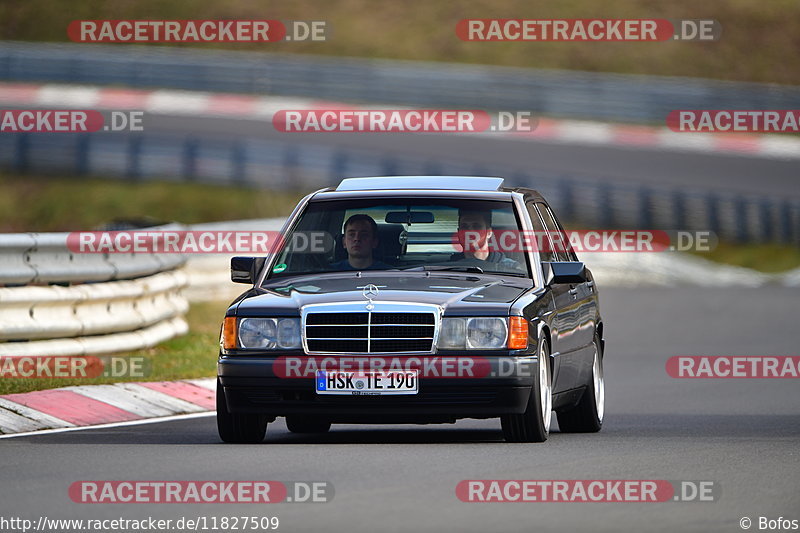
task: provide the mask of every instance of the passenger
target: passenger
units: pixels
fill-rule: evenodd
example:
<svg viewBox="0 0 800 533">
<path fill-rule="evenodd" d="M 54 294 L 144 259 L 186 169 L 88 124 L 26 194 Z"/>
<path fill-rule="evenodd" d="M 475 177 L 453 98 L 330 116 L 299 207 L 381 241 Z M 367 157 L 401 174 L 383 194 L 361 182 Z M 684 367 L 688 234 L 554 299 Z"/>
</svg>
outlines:
<svg viewBox="0 0 800 533">
<path fill-rule="evenodd" d="M 450 261 L 460 261 L 469 260 L 494 263 L 505 268 L 523 270 L 520 263 L 506 256 L 502 252 L 490 250 L 489 243 L 493 236 L 492 227 L 492 216 L 491 211 L 472 211 L 459 209 L 458 222 L 458 233 L 460 242 L 464 251 L 451 255 Z"/>
</svg>

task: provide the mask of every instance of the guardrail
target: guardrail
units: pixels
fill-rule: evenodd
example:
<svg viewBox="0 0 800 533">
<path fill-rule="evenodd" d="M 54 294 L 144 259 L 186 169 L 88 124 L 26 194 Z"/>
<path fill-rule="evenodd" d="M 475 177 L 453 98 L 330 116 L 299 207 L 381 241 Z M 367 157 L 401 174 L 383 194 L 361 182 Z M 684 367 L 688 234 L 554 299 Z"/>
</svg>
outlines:
<svg viewBox="0 0 800 533">
<path fill-rule="evenodd" d="M 0 234 L 0 286 L 0 310 L 0 356 L 73 355 L 109 353 L 146 348 L 172 337 L 186 333 L 188 327 L 183 317 L 189 305 L 181 292 L 188 282 L 187 274 L 177 269 L 185 263 L 185 257 L 173 254 L 76 254 L 67 249 L 67 233 Z M 150 228 L 155 230 L 176 229 L 177 225 Z"/>
<path fill-rule="evenodd" d="M 479 175 L 502 175 L 512 185 L 533 187 L 541 191 L 574 227 L 665 229 L 713 231 L 723 239 L 741 242 L 800 242 L 800 202 L 787 198 L 726 193 L 715 190 L 636 186 L 604 179 L 581 179 L 563 175 L 534 172 L 518 167 L 492 166 L 491 170 L 456 160 L 403 157 L 366 150 L 337 148 L 309 143 L 298 144 L 264 139 L 239 139 L 227 142 L 212 137 L 173 135 L 107 135 L 96 134 L 8 134 L 0 137 L 0 167 L 14 168 L 18 172 L 72 171 L 78 175 L 94 174 L 136 180 L 165 178 L 282 190 L 287 188 L 307 190 L 335 184 L 344 176 L 427 174 Z M 8 246 L 25 246 L 20 241 Z"/>
<path fill-rule="evenodd" d="M 676 109 L 796 109 L 800 107 L 800 87 L 672 77 L 628 75 L 426 62 L 323 57 L 309 55 L 222 51 L 202 51 L 165 47 L 63 43 L 3 42 L 0 48 L 0 80 L 43 81 L 136 87 L 174 88 L 201 91 L 283 95 L 337 101 L 369 102 L 427 107 L 472 108 L 492 110 L 523 110 L 554 116 L 626 122 L 663 123 L 668 113 Z"/>
</svg>

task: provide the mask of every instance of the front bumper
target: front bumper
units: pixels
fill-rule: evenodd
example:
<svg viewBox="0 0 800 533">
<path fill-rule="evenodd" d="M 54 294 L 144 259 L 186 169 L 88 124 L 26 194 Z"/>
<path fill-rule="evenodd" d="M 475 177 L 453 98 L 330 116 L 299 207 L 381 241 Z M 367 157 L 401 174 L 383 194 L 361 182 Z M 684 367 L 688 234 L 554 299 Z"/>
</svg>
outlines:
<svg viewBox="0 0 800 533">
<path fill-rule="evenodd" d="M 318 395 L 315 390 L 315 380 L 311 377 L 279 377 L 274 370 L 276 357 L 226 356 L 218 360 L 218 376 L 230 413 L 260 413 L 274 416 L 301 415 L 345 423 L 419 423 L 450 422 L 460 418 L 492 418 L 507 414 L 517 414 L 525 412 L 534 378 L 535 357 L 491 356 L 491 370 L 478 377 L 428 377 L 420 375 L 418 394 L 373 396 L 357 395 Z"/>
</svg>

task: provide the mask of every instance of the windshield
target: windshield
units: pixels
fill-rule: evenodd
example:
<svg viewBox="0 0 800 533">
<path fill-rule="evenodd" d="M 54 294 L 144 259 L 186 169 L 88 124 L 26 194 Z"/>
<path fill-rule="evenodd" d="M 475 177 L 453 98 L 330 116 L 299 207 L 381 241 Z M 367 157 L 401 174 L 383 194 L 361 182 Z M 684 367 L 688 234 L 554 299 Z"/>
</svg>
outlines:
<svg viewBox="0 0 800 533">
<path fill-rule="evenodd" d="M 518 251 L 499 251 L 492 246 L 494 232 L 501 230 L 519 230 L 520 226 L 511 202 L 461 199 L 447 199 L 391 198 L 393 199 L 343 200 L 310 202 L 286 238 L 267 279 L 290 275 L 344 271 L 389 270 L 437 270 L 500 274 L 527 278 L 529 271 L 526 255 Z"/>
</svg>

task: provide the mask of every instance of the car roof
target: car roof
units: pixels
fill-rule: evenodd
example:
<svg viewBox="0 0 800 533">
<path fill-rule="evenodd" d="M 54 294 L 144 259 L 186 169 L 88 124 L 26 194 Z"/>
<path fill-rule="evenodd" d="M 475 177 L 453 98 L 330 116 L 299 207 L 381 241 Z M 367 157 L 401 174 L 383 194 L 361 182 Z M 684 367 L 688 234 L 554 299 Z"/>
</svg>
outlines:
<svg viewBox="0 0 800 533">
<path fill-rule="evenodd" d="M 505 187 L 503 177 L 465 176 L 393 176 L 344 178 L 336 188 L 327 188 L 317 192 L 332 193 L 357 193 L 361 191 L 386 192 L 407 190 L 424 191 L 436 191 L 440 194 L 447 191 L 462 192 L 489 193 L 493 192 L 508 193 L 514 192 L 523 194 L 528 199 L 544 201 L 543 197 L 534 189 L 518 187 Z"/>
</svg>

